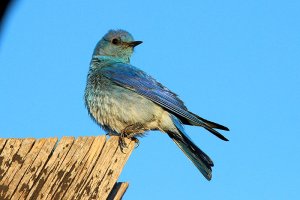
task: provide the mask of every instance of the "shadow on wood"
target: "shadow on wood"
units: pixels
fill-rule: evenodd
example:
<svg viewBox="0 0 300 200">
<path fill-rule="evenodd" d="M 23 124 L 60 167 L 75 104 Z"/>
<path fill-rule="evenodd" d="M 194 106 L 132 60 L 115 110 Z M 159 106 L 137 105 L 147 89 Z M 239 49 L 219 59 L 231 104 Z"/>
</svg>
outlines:
<svg viewBox="0 0 300 200">
<path fill-rule="evenodd" d="M 133 141 L 126 139 L 128 147 L 122 152 L 119 146 L 119 138 L 115 136 L 106 141 L 106 136 L 99 136 L 95 137 L 80 137 L 76 139 L 73 137 L 63 137 L 57 145 L 57 138 L 37 139 L 28 138 L 24 139 L 0 139 L 0 199 L 98 199 L 121 199 L 128 186 L 128 183 L 116 183 L 119 176 L 135 145 Z"/>
</svg>

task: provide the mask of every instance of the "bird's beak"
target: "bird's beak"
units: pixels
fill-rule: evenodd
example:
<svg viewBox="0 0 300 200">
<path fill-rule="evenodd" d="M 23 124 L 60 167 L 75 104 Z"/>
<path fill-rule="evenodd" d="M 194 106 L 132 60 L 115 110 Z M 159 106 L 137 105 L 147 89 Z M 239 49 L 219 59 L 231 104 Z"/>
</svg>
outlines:
<svg viewBox="0 0 300 200">
<path fill-rule="evenodd" d="M 133 42 L 129 42 L 128 44 L 130 47 L 134 47 L 144 42 L 140 41 L 131 41 Z"/>
</svg>

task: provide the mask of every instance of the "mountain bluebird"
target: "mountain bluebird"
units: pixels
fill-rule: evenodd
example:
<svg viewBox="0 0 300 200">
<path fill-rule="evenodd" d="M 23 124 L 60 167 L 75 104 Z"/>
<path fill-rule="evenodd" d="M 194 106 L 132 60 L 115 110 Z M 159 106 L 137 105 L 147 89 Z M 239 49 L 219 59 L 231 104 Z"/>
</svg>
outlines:
<svg viewBox="0 0 300 200">
<path fill-rule="evenodd" d="M 192 142 L 185 132 L 183 124 L 202 127 L 223 140 L 228 141 L 225 137 L 214 129 L 229 130 L 228 128 L 219 124 L 204 119 L 189 111 L 182 101 L 178 96 L 146 73 L 130 64 L 130 58 L 135 47 L 143 42 L 135 41 L 129 32 L 122 30 L 110 30 L 97 44 L 93 54 L 87 79 L 87 83 L 85 91 L 85 104 L 92 119 L 110 134 L 134 139 L 138 136 L 142 136 L 146 131 L 153 130 L 159 130 L 166 133 L 178 146 L 193 163 L 205 177 L 207 180 L 211 180 L 213 162 L 205 153 Z"/>
</svg>

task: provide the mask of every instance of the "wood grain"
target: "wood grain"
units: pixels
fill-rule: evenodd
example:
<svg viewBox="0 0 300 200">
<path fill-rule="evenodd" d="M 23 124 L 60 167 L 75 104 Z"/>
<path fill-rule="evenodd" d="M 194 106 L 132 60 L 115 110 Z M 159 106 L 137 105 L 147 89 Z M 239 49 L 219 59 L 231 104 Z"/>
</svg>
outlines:
<svg viewBox="0 0 300 200">
<path fill-rule="evenodd" d="M 119 137 L 113 136 L 107 140 L 106 136 L 90 137 L 79 137 L 76 139 L 73 137 L 63 137 L 57 144 L 58 138 L 35 139 L 31 138 L 19 139 L 8 139 L 0 138 L 0 199 L 34 199 L 42 199 L 46 200 L 57 199 L 116 199 L 120 200 L 128 187 L 128 183 L 117 183 L 117 180 L 124 166 L 135 146 L 135 142 L 128 139 L 125 140 L 128 146 L 125 150 L 121 151 L 119 144 Z"/>
</svg>

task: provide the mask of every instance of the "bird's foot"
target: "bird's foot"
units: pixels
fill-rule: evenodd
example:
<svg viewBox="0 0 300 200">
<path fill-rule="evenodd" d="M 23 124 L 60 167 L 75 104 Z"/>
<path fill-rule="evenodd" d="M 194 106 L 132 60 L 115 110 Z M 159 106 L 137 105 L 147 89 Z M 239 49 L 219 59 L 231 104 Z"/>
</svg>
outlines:
<svg viewBox="0 0 300 200">
<path fill-rule="evenodd" d="M 137 123 L 128 126 L 124 129 L 121 132 L 119 142 L 120 147 L 122 151 L 123 152 L 124 152 L 123 150 L 128 147 L 125 141 L 125 137 L 126 138 L 130 139 L 135 142 L 136 146 L 135 148 L 137 148 L 139 145 L 140 144 L 138 139 L 135 136 L 140 134 L 145 131 L 145 130 L 142 124 L 141 123 Z"/>
<path fill-rule="evenodd" d="M 122 152 L 125 153 L 124 149 L 126 149 L 128 147 L 126 141 L 125 143 L 125 138 L 121 136 L 119 138 L 119 145 Z"/>
<path fill-rule="evenodd" d="M 128 144 L 126 143 L 125 138 L 131 139 L 134 143 L 135 141 L 135 146 L 136 144 L 135 148 L 137 148 L 139 145 L 140 144 L 138 139 L 134 137 L 124 137 L 120 136 L 119 139 L 119 144 L 120 148 L 123 153 L 126 153 L 124 150 L 128 148 Z"/>
</svg>

